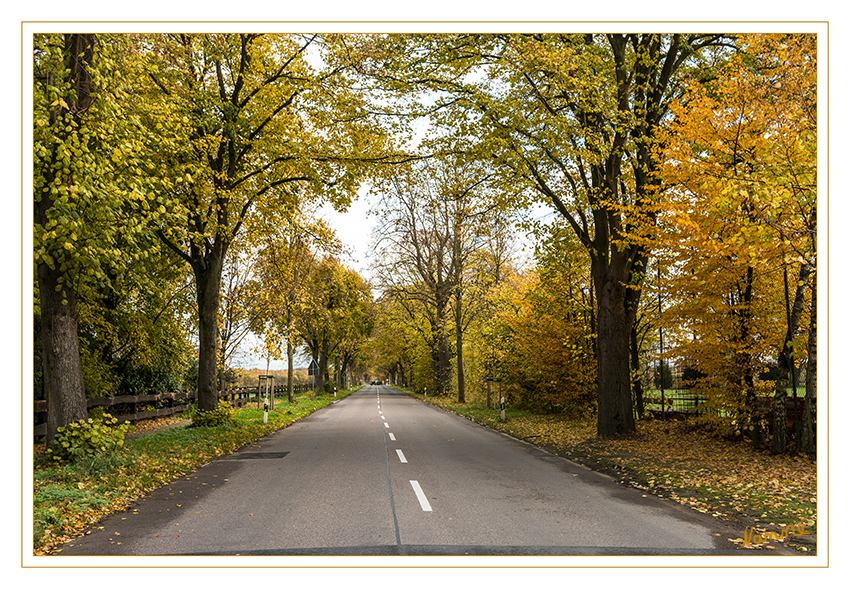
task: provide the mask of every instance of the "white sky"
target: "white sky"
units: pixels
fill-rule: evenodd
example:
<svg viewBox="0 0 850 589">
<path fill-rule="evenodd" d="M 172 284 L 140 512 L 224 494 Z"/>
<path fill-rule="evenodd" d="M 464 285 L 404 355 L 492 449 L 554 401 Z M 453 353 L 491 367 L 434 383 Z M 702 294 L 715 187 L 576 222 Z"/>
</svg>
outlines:
<svg viewBox="0 0 850 589">
<path fill-rule="evenodd" d="M 317 216 L 322 219 L 336 232 L 337 238 L 341 241 L 346 252 L 342 257 L 343 264 L 361 274 L 364 279 L 369 279 L 368 268 L 371 258 L 372 232 L 377 222 L 377 218 L 368 214 L 371 206 L 368 200 L 368 188 L 362 188 L 356 200 L 352 202 L 347 211 L 341 213 L 337 211 L 330 205 L 323 206 L 318 212 Z"/>
</svg>

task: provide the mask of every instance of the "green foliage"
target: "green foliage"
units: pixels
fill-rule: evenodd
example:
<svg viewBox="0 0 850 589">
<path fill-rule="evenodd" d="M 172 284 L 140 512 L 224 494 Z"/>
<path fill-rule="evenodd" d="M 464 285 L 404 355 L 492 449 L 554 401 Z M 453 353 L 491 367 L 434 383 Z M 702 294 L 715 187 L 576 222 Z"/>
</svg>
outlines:
<svg viewBox="0 0 850 589">
<path fill-rule="evenodd" d="M 81 531 L 114 511 L 126 509 L 129 503 L 172 481 L 177 476 L 190 472 L 216 456 L 232 452 L 331 403 L 327 398 L 313 399 L 304 394 L 296 405 L 287 405 L 285 411 L 270 412 L 268 424 L 262 421 L 262 411 L 255 408 L 243 408 L 235 412 L 236 428 L 196 428 L 176 427 L 128 440 L 122 453 L 113 455 L 97 454 L 77 462 L 56 462 L 49 460 L 36 460 L 34 479 L 34 554 L 44 555 L 52 546 L 78 535 Z M 341 391 L 342 396 L 351 391 Z"/>
<path fill-rule="evenodd" d="M 68 35 L 51 34 L 34 36 L 33 130 L 34 134 L 33 156 L 34 201 L 38 205 L 34 228 L 34 263 L 57 267 L 65 276 L 63 282 L 79 289 L 109 287 L 113 276 L 122 273 L 129 261 L 144 256 L 146 209 L 138 204 L 144 200 L 147 178 L 141 172 L 139 133 L 132 113 L 133 101 L 127 99 L 134 61 L 127 59 L 127 37 L 120 35 L 98 35 L 92 43 L 92 57 L 85 70 L 92 94 L 80 96 L 67 77 L 70 62 L 77 59 L 66 45 Z"/>
<path fill-rule="evenodd" d="M 106 410 L 106 406 L 97 406 L 89 409 L 88 414 L 89 418 L 94 419 L 102 420 L 109 415 Z"/>
<path fill-rule="evenodd" d="M 217 408 L 207 411 L 196 411 L 192 419 L 191 427 L 210 427 L 223 426 L 232 427 L 236 425 L 233 408 L 226 401 L 219 401 Z"/>
<path fill-rule="evenodd" d="M 124 445 L 124 436 L 130 425 L 127 421 L 117 426 L 118 420 L 107 413 L 101 418 L 91 418 L 74 422 L 65 427 L 59 427 L 52 447 L 47 450 L 56 461 L 77 461 L 101 453 L 114 453 Z"/>
</svg>

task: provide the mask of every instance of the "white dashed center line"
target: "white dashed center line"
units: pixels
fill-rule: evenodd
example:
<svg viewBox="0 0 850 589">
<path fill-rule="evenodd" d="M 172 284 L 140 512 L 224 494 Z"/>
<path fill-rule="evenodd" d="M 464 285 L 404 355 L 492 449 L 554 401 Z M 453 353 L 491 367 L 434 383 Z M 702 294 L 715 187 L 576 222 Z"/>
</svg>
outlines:
<svg viewBox="0 0 850 589">
<path fill-rule="evenodd" d="M 431 506 L 417 480 L 409 480 L 420 504 L 423 511 L 432 511 Z"/>
<path fill-rule="evenodd" d="M 388 433 L 390 440 L 395 441 L 396 441 L 396 438 L 395 438 L 393 433 Z"/>
<path fill-rule="evenodd" d="M 399 459 L 401 463 L 407 463 L 407 460 L 404 455 L 401 449 L 396 449 Z"/>
<path fill-rule="evenodd" d="M 384 424 L 385 428 L 389 428 L 389 427 L 388 423 L 384 422 Z"/>
</svg>

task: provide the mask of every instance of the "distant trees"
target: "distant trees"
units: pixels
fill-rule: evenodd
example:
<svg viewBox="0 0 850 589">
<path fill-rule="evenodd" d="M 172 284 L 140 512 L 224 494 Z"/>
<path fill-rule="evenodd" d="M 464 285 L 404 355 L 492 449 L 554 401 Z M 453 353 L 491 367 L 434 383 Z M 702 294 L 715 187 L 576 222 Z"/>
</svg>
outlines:
<svg viewBox="0 0 850 589">
<path fill-rule="evenodd" d="M 431 389 L 435 394 L 445 394 L 451 387 L 452 359 L 455 363 L 455 388 L 459 402 L 465 402 L 464 353 L 463 335 L 474 314 L 477 301 L 467 296 L 477 292 L 482 278 L 479 262 L 486 243 L 494 236 L 493 230 L 501 226 L 499 204 L 493 195 L 493 175 L 478 163 L 453 161 L 421 163 L 398 170 L 378 186 L 382 196 L 380 207 L 383 222 L 379 229 L 378 250 L 380 258 L 376 269 L 385 300 L 393 302 L 393 308 L 403 310 L 408 324 L 416 330 L 429 349 L 433 366 Z"/>
<path fill-rule="evenodd" d="M 312 358 L 318 364 L 318 372 L 315 383 L 317 390 L 324 390 L 331 360 L 336 357 L 340 359 L 339 373 L 346 372 L 353 362 L 358 351 L 358 341 L 370 332 L 371 322 L 368 312 L 371 295 L 368 286 L 357 273 L 346 268 L 335 258 L 328 256 L 316 262 L 305 281 L 305 307 L 296 319 L 299 332 Z"/>
<path fill-rule="evenodd" d="M 235 354 L 240 350 L 251 330 L 252 318 L 259 306 L 259 286 L 255 273 L 255 254 L 244 247 L 230 247 L 222 271 L 221 299 L 218 316 L 218 361 L 217 369 L 218 377 L 218 390 L 226 390 L 225 375 Z"/>
<path fill-rule="evenodd" d="M 258 265 L 260 288 L 257 306 L 252 316 L 252 330 L 260 338 L 265 357 L 277 359 L 284 353 L 287 361 L 287 393 L 289 401 L 293 402 L 293 376 L 295 351 L 302 341 L 302 337 L 297 328 L 296 319 L 306 306 L 306 297 L 302 286 L 315 263 L 315 254 L 310 248 L 313 232 L 301 226 L 292 218 L 284 224 L 272 223 L 264 232 L 264 242 L 259 246 Z"/>
<path fill-rule="evenodd" d="M 610 34 L 490 35 L 458 34 L 446 35 L 373 36 L 363 39 L 352 54 L 356 67 L 394 95 L 427 96 L 419 110 L 448 133 L 468 139 L 474 153 L 489 160 L 505 177 L 530 189 L 566 221 L 590 256 L 597 313 L 598 432 L 606 437 L 635 431 L 631 399 L 630 334 L 641 293 L 640 286 L 650 255 L 663 182 L 654 155 L 662 122 L 686 75 L 713 66 L 717 51 L 732 41 L 728 36 L 703 34 Z"/>
<path fill-rule="evenodd" d="M 567 282 L 545 280 L 545 271 L 529 270 L 507 278 L 493 293 L 494 313 L 484 328 L 482 342 L 492 369 L 489 377 L 500 383 L 514 405 L 542 413 L 567 413 L 581 418 L 593 415 L 596 407 L 596 361 L 586 304 L 578 287 L 571 291 Z"/>
<path fill-rule="evenodd" d="M 140 38 L 139 52 L 144 56 L 148 84 L 145 90 L 146 124 L 159 131 L 156 150 L 159 155 L 149 167 L 163 178 L 163 188 L 155 197 L 169 217 L 157 232 L 160 239 L 191 267 L 195 278 L 199 335 L 198 407 L 204 411 L 216 407 L 216 338 L 222 270 L 227 253 L 251 215 L 266 215 L 294 209 L 300 199 L 316 196 L 343 207 L 350 201 L 363 178 L 363 160 L 381 153 L 384 146 L 382 130 L 375 125 L 362 98 L 348 79 L 345 68 L 312 69 L 306 54 L 320 44 L 318 35 L 209 34 L 201 35 L 179 34 Z"/>
</svg>

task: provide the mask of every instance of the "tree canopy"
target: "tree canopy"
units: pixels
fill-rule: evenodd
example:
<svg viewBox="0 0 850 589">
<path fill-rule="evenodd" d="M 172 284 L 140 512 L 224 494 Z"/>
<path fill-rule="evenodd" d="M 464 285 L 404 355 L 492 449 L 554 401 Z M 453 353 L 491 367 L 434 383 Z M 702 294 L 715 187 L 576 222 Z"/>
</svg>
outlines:
<svg viewBox="0 0 850 589">
<path fill-rule="evenodd" d="M 761 377 L 772 368 L 795 390 L 805 372 L 807 416 L 796 438 L 813 455 L 816 386 L 817 216 L 817 37 L 804 34 L 337 34 L 38 34 L 34 39 L 34 324 L 39 333 L 40 385 L 53 408 L 49 429 L 85 415 L 85 396 L 176 386 L 197 366 L 198 409 L 214 409 L 235 349 L 254 332 L 266 361 L 286 357 L 291 375 L 298 352 L 309 354 L 320 367 L 319 381 L 383 374 L 418 390 L 476 400 L 497 381 L 512 400 L 534 410 L 594 415 L 600 437 L 633 433 L 643 412 L 644 387 L 652 387 L 651 360 L 689 370 L 688 384 L 706 398 L 704 422 L 720 431 L 756 436 L 763 428 L 758 396 L 775 395 L 776 416 L 785 405 L 785 386 Z M 380 219 L 371 278 L 346 266 L 329 228 L 313 215 L 325 203 L 341 211 L 366 190 L 376 196 L 374 212 Z M 778 418 L 772 427 L 775 452 L 785 451 Z M 521 241 L 533 254 L 523 261 L 513 247 Z M 529 209 L 546 211 L 543 219 L 528 219 Z"/>
</svg>

